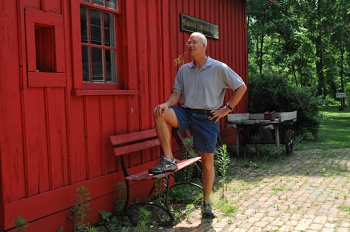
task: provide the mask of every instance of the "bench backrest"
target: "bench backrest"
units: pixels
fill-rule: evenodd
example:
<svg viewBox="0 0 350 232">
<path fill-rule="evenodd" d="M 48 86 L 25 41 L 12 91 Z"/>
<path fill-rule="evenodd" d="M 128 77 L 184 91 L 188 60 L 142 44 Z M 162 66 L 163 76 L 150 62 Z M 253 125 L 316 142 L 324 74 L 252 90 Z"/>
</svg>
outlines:
<svg viewBox="0 0 350 232">
<path fill-rule="evenodd" d="M 113 146 L 114 145 L 115 146 L 114 151 L 115 155 L 118 156 L 123 155 L 137 151 L 139 151 L 152 147 L 160 145 L 155 129 L 150 129 L 148 130 L 147 130 L 118 135 L 110 136 L 110 140 Z"/>
</svg>

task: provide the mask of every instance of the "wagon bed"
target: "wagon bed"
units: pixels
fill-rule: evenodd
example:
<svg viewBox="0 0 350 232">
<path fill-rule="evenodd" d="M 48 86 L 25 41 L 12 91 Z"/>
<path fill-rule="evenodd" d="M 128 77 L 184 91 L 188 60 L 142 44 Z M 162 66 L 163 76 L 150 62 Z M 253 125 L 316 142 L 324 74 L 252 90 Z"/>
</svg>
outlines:
<svg viewBox="0 0 350 232">
<path fill-rule="evenodd" d="M 227 122 L 226 127 L 236 128 L 236 136 L 237 156 L 239 156 L 240 152 L 246 152 L 246 144 L 256 143 L 269 144 L 276 143 L 277 150 L 278 156 L 280 153 L 280 144 L 283 143 L 286 145 L 286 153 L 291 154 L 294 146 L 294 131 L 285 128 L 286 125 L 297 120 L 297 111 L 293 111 L 291 112 L 278 112 L 270 119 L 266 119 L 266 114 L 262 113 L 252 114 L 247 113 L 241 114 L 227 114 Z"/>
</svg>

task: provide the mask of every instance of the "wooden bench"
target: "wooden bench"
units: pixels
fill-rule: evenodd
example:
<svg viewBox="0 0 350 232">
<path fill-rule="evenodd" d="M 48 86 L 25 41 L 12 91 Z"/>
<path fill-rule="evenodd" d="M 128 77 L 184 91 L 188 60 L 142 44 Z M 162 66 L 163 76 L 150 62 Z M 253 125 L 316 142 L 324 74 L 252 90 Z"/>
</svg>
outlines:
<svg viewBox="0 0 350 232">
<path fill-rule="evenodd" d="M 165 211 L 173 222 L 174 218 L 170 211 L 168 203 L 169 190 L 177 185 L 188 184 L 195 186 L 201 189 L 203 188 L 195 183 L 183 181 L 174 175 L 177 172 L 191 165 L 195 165 L 199 167 L 196 162 L 200 162 L 201 157 L 188 158 L 177 160 L 178 169 L 173 172 L 167 172 L 159 174 L 149 174 L 147 170 L 137 173 L 129 173 L 126 156 L 134 152 L 136 152 L 160 145 L 160 143 L 157 137 L 155 129 L 148 130 L 118 135 L 110 136 L 110 140 L 114 147 L 114 152 L 115 156 L 120 156 L 120 160 L 126 184 L 127 195 L 124 207 L 121 214 L 125 214 L 130 208 L 141 205 L 149 205 L 157 207 Z M 135 182 L 152 180 L 156 181 L 163 178 L 166 182 L 166 186 L 164 190 L 165 196 L 165 203 L 162 205 L 156 202 L 152 201 L 151 197 L 155 189 L 155 183 L 152 187 L 145 201 L 141 202 L 133 203 L 129 206 L 130 196 L 130 183 Z M 170 178 L 174 178 L 175 182 L 174 186 L 170 186 Z M 177 140 L 178 143 L 183 141 L 181 140 Z"/>
</svg>

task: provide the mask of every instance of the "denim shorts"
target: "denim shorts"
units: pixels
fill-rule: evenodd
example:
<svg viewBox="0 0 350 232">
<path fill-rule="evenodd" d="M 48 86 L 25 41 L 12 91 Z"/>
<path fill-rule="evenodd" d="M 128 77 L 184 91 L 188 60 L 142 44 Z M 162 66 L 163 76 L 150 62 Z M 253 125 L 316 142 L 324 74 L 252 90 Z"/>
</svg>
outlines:
<svg viewBox="0 0 350 232">
<path fill-rule="evenodd" d="M 193 149 L 200 153 L 204 152 L 205 153 L 214 153 L 215 147 L 216 149 L 217 138 L 219 131 L 219 122 L 215 123 L 215 120 L 209 120 L 208 115 L 200 113 L 195 113 L 185 108 L 181 107 L 173 107 L 172 109 L 174 110 L 178 121 L 179 127 L 178 125 L 177 131 L 179 132 L 188 130 L 192 130 L 193 140 Z"/>
</svg>

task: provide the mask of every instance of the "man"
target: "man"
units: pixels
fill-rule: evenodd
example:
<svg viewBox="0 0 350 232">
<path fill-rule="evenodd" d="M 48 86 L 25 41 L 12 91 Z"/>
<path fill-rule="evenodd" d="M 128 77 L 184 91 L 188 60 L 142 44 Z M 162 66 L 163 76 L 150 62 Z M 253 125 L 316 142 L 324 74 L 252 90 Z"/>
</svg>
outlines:
<svg viewBox="0 0 350 232">
<path fill-rule="evenodd" d="M 201 154 L 202 165 L 203 201 L 201 208 L 203 216 L 210 217 L 215 217 L 209 201 L 215 177 L 214 166 L 214 150 L 216 146 L 217 138 L 219 131 L 219 122 L 220 118 L 225 117 L 238 103 L 246 91 L 246 86 L 241 78 L 229 67 L 225 64 L 211 58 L 206 55 L 207 41 L 206 37 L 201 33 L 195 32 L 191 34 L 187 43 L 190 55 L 193 59 L 192 62 L 182 65 L 178 71 L 173 88 L 172 93 L 166 102 L 155 107 L 154 114 L 155 127 L 164 155 L 157 166 L 150 169 L 149 173 L 156 174 L 168 171 L 173 171 L 177 169 L 177 164 L 172 154 L 171 145 L 171 137 L 168 125 L 178 129 L 178 131 L 191 130 L 193 135 L 193 149 Z M 230 88 L 235 91 L 228 103 L 223 108 L 222 106 L 226 88 Z M 182 106 L 172 107 L 180 101 L 182 97 Z"/>
</svg>

